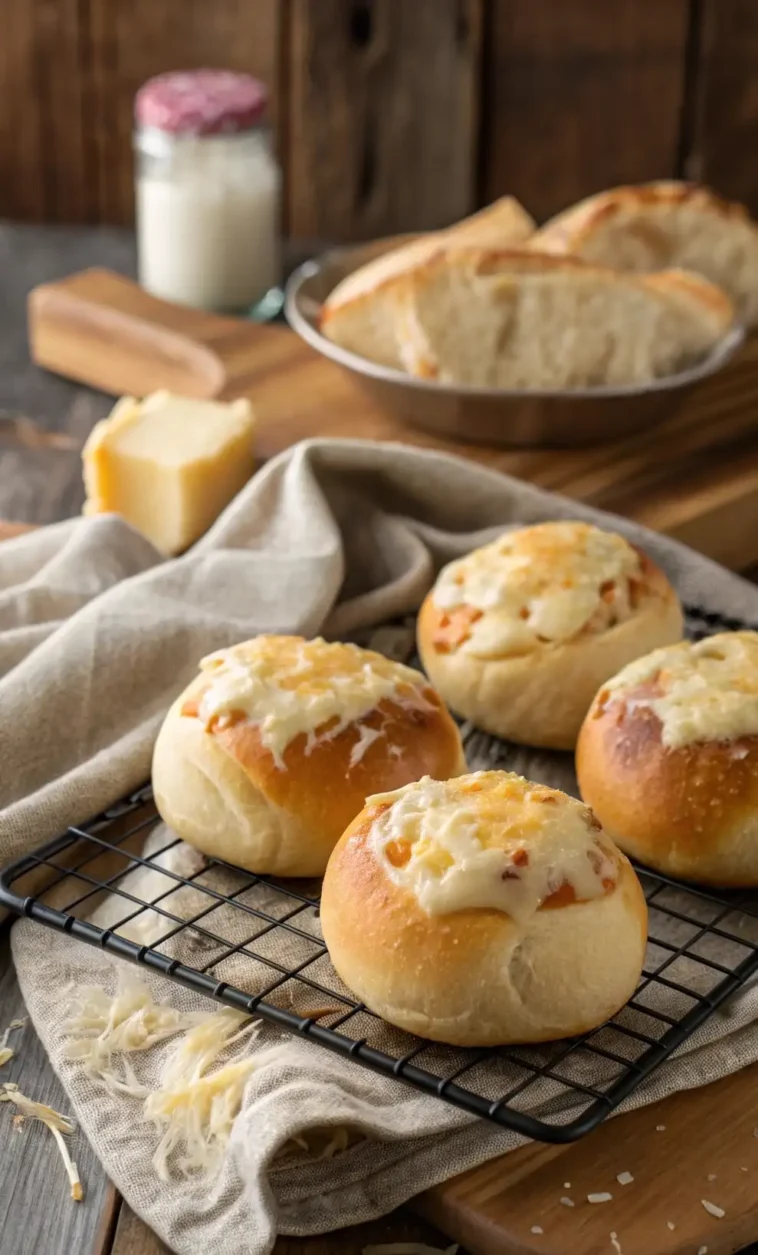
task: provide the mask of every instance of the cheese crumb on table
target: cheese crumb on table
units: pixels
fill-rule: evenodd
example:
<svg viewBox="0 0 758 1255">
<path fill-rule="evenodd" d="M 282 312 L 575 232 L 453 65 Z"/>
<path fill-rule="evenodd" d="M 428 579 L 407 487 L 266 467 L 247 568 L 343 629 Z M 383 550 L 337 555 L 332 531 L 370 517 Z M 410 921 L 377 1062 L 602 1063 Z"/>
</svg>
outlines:
<svg viewBox="0 0 758 1255">
<path fill-rule="evenodd" d="M 617 1181 L 620 1185 L 625 1186 L 632 1183 L 634 1179 L 633 1175 L 627 1171 L 625 1171 L 618 1174 L 616 1178 Z"/>
<path fill-rule="evenodd" d="M 563 1197 L 559 1200 L 561 1205 L 572 1208 L 576 1205 L 573 1200 L 567 1197 Z"/>
<path fill-rule="evenodd" d="M 531 1233 L 537 1235 L 541 1235 L 545 1232 L 540 1226 L 536 1225 L 531 1227 Z"/>
<path fill-rule="evenodd" d="M 592 1193 L 587 1195 L 588 1202 L 592 1204 L 598 1204 L 607 1202 L 612 1200 L 613 1196 L 610 1192 L 600 1192 L 598 1193 Z"/>
<path fill-rule="evenodd" d="M 701 1199 L 701 1204 L 708 1214 L 714 1217 L 720 1219 L 724 1217 L 726 1213 L 721 1207 L 705 1199 Z"/>
<path fill-rule="evenodd" d="M 253 435 L 255 423 L 251 405 L 245 398 L 229 403 L 185 398 L 160 390 L 141 400 L 125 396 L 115 406 L 109 417 L 96 425 L 84 447 L 83 464 L 86 493 L 84 514 L 117 513 L 144 535 L 163 553 L 170 556 L 182 552 L 202 536 L 254 472 Z"/>
</svg>

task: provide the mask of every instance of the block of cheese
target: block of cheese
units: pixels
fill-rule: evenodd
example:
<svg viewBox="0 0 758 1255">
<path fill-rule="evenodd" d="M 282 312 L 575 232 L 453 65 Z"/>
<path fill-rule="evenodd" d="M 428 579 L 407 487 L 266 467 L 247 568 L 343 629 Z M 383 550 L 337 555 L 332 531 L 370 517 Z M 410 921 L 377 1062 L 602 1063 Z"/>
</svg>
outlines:
<svg viewBox="0 0 758 1255">
<path fill-rule="evenodd" d="M 255 422 L 251 404 L 243 398 L 230 403 L 190 399 L 159 390 L 142 400 L 126 396 L 116 404 L 110 416 L 96 425 L 82 451 L 86 494 L 84 514 L 116 512 L 146 536 L 163 553 L 170 556 L 181 552 L 198 540 L 252 475 L 254 469 L 253 436 Z"/>
</svg>

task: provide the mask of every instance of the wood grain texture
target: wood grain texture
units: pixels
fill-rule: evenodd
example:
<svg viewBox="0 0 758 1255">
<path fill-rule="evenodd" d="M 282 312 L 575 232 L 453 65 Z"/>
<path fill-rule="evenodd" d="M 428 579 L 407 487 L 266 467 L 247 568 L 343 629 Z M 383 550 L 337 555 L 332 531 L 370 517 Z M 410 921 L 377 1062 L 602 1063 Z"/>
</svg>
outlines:
<svg viewBox="0 0 758 1255">
<path fill-rule="evenodd" d="M 87 83 L 80 60 L 82 34 L 80 5 L 74 0 L 50 0 L 46 3 L 18 3 L 13 0 L 2 8 L 3 35 L 0 41 L 0 104 L 4 124 L 0 129 L 0 214 L 36 221 L 91 221 L 97 217 L 92 194 L 94 172 L 86 135 L 85 118 L 88 110 Z"/>
<path fill-rule="evenodd" d="M 126 1202 L 122 1201 L 119 1213 L 118 1220 L 109 1255 L 170 1255 L 169 1249 L 132 1210 Z"/>
<path fill-rule="evenodd" d="M 490 27 L 486 43 L 483 176 L 485 201 L 510 191 L 519 197 L 536 218 L 543 219 L 581 197 L 614 184 L 674 175 L 677 162 L 689 7 L 689 0 L 665 0 L 661 3 L 640 4 L 638 0 L 574 0 L 570 3 L 541 3 L 530 0 L 490 0 Z"/>
<path fill-rule="evenodd" d="M 290 235 L 346 240 L 445 225 L 465 215 L 474 206 L 481 18 L 481 0 L 321 0 L 292 0 L 290 19 L 289 188 L 288 220 Z"/>
<path fill-rule="evenodd" d="M 660 1103 L 606 1122 L 597 1131 L 570 1147 L 553 1147 L 534 1143 L 439 1186 L 416 1199 L 413 1206 L 478 1255 L 614 1255 L 609 1233 L 614 1232 L 624 1255 L 693 1255 L 703 1245 L 710 1255 L 730 1255 L 758 1238 L 758 1145 L 754 1106 L 745 1100 L 758 1080 L 758 1064 L 704 1088 L 678 1093 Z M 702 1206 L 703 1197 L 726 1212 L 723 1219 L 711 1217 Z M 612 1200 L 604 1204 L 589 1204 L 588 1193 L 611 1192 Z M 615 1178 L 628 1171 L 635 1181 L 622 1187 Z M 559 1202 L 566 1195 L 576 1203 L 572 1210 Z M 533 1224 L 545 1230 L 542 1235 L 531 1234 Z"/>
<path fill-rule="evenodd" d="M 311 1238 L 299 1238 L 279 1236 L 272 1255 L 360 1255 L 365 1247 L 371 1245 L 411 1241 L 422 1242 L 442 1250 L 450 1243 L 439 1231 L 420 1218 L 402 1210 L 374 1222 Z M 169 1255 L 169 1250 L 132 1211 L 127 1204 L 123 1202 L 110 1255 Z"/>
<path fill-rule="evenodd" d="M 40 1122 L 26 1121 L 18 1132 L 11 1121 L 16 1109 L 10 1104 L 1 1104 L 0 1113 L 0 1248 L 5 1255 L 103 1255 L 110 1245 L 110 1235 L 117 1205 L 116 1193 L 81 1132 L 73 1137 L 70 1148 L 86 1190 L 82 1204 L 70 1200 L 68 1179 L 53 1138 Z M 0 1080 L 16 1082 L 22 1092 L 66 1114 L 71 1109 L 30 1022 L 11 1037 L 16 1056 L 1 1069 Z M 8 928 L 0 928 L 0 1034 L 12 1019 L 25 1017 L 25 1010 L 11 962 Z"/>
<path fill-rule="evenodd" d="M 699 35 L 700 52 L 696 88 L 696 117 L 692 151 L 688 157 L 686 170 L 689 178 L 706 181 L 716 187 L 722 194 L 745 202 L 754 214 L 758 213 L 758 168 L 753 160 L 745 160 L 745 155 L 758 150 L 758 7 L 750 0 L 702 0 L 699 7 L 701 24 Z"/>
<path fill-rule="evenodd" d="M 135 91 L 149 76 L 169 70 L 216 66 L 252 73 L 262 78 L 270 89 L 272 123 L 277 127 L 280 86 L 280 30 L 283 0 L 213 0 L 212 5 L 203 0 L 90 0 L 89 56 L 91 65 L 94 114 L 92 122 L 97 159 L 99 220 L 114 223 L 133 221 L 132 105 Z"/>
</svg>

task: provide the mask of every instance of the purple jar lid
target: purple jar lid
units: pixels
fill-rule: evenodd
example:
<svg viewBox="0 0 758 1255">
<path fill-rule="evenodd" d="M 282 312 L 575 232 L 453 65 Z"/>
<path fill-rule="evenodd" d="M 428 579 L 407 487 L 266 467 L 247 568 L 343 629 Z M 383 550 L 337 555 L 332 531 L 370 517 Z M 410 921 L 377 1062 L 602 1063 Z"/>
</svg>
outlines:
<svg viewBox="0 0 758 1255">
<path fill-rule="evenodd" d="M 165 73 L 149 79 L 138 91 L 135 100 L 135 116 L 139 125 L 177 134 L 211 135 L 216 134 L 232 134 L 250 129 L 259 121 L 265 109 L 268 97 L 265 85 L 250 75 L 223 70 L 199 69 Z"/>
</svg>

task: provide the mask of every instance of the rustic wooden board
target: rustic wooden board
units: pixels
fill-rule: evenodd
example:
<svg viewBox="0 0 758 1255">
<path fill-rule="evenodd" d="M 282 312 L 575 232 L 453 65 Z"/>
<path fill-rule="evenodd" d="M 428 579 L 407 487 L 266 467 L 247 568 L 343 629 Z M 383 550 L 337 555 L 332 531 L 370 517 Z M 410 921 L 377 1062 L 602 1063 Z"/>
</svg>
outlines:
<svg viewBox="0 0 758 1255">
<path fill-rule="evenodd" d="M 490 32 L 486 42 L 486 130 L 484 138 L 485 200 L 513 191 L 540 221 L 583 196 L 615 184 L 675 175 L 684 89 L 685 54 L 689 0 L 669 0 L 655 4 L 640 4 L 638 0 L 574 0 L 570 3 L 549 4 L 526 0 L 491 0 Z"/>
<path fill-rule="evenodd" d="M 442 226 L 466 215 L 476 203 L 476 174 L 479 66 L 482 0 L 383 0 L 375 4 L 362 0 L 347 4 L 342 0 L 292 0 L 290 16 L 289 184 L 288 227 L 292 236 L 330 239 L 366 239 L 387 233 Z"/>
<path fill-rule="evenodd" d="M 610 1233 L 615 1232 L 623 1255 L 693 1255 L 704 1245 L 709 1255 L 730 1255 L 758 1239 L 758 1140 L 754 1134 L 757 1119 L 753 1096 L 758 1078 L 758 1064 L 699 1090 L 679 1093 L 659 1104 L 608 1121 L 594 1133 L 566 1149 L 534 1143 L 426 1192 L 413 1203 L 421 1213 L 477 1255 L 613 1255 Z M 702 1198 L 724 1208 L 724 1219 L 711 1217 L 702 1206 Z M 611 1192 L 613 1201 L 594 1205 L 587 1202 L 588 1193 Z M 615 1176 L 630 1171 L 635 1181 L 620 1187 Z M 559 1199 L 568 1196 L 576 1203 L 573 1209 L 563 1206 Z M 532 1234 L 532 1225 L 544 1229 L 544 1234 Z"/>
<path fill-rule="evenodd" d="M 758 62 L 758 7 L 750 0 L 701 0 L 701 22 L 699 32 L 699 67 L 693 92 L 696 108 L 696 119 L 686 171 L 688 177 L 709 182 L 726 196 L 745 201 L 754 213 L 758 211 L 758 171 L 755 162 L 745 160 L 745 154 L 755 149 L 758 132 L 758 91 L 756 87 L 756 66 Z"/>
<path fill-rule="evenodd" d="M 0 1115 L 0 1249 L 9 1255 L 101 1255 L 115 1218 L 119 1198 L 82 1134 L 76 1134 L 70 1147 L 85 1186 L 85 1200 L 79 1204 L 70 1199 L 68 1180 L 52 1136 L 41 1123 L 27 1121 L 18 1133 L 11 1124 L 14 1111 L 10 1104 L 1 1104 Z M 70 1109 L 64 1091 L 55 1076 L 30 1021 L 22 1031 L 13 1033 L 11 1044 L 18 1053 L 0 1072 L 0 1080 L 17 1082 L 22 1092 L 67 1114 Z M 10 959 L 9 931 L 0 927 L 0 1034 L 13 1018 L 24 1018 L 26 1013 Z"/>
<path fill-rule="evenodd" d="M 563 494 L 646 522 L 739 569 L 758 561 L 758 529 L 752 526 L 758 512 L 758 337 L 753 338 L 735 363 L 700 386 L 671 417 L 644 432 L 599 445 L 558 451 L 547 449 L 513 451 L 458 444 L 426 435 L 402 424 L 363 392 L 354 378 L 321 357 L 283 327 L 260 327 L 158 302 L 118 275 L 91 271 L 37 291 L 31 302 L 31 342 L 34 359 L 45 367 L 107 391 L 145 393 L 160 385 L 197 395 L 252 396 L 259 416 L 258 449 L 267 459 L 301 439 L 317 435 L 397 440 L 458 453 Z"/>
</svg>

